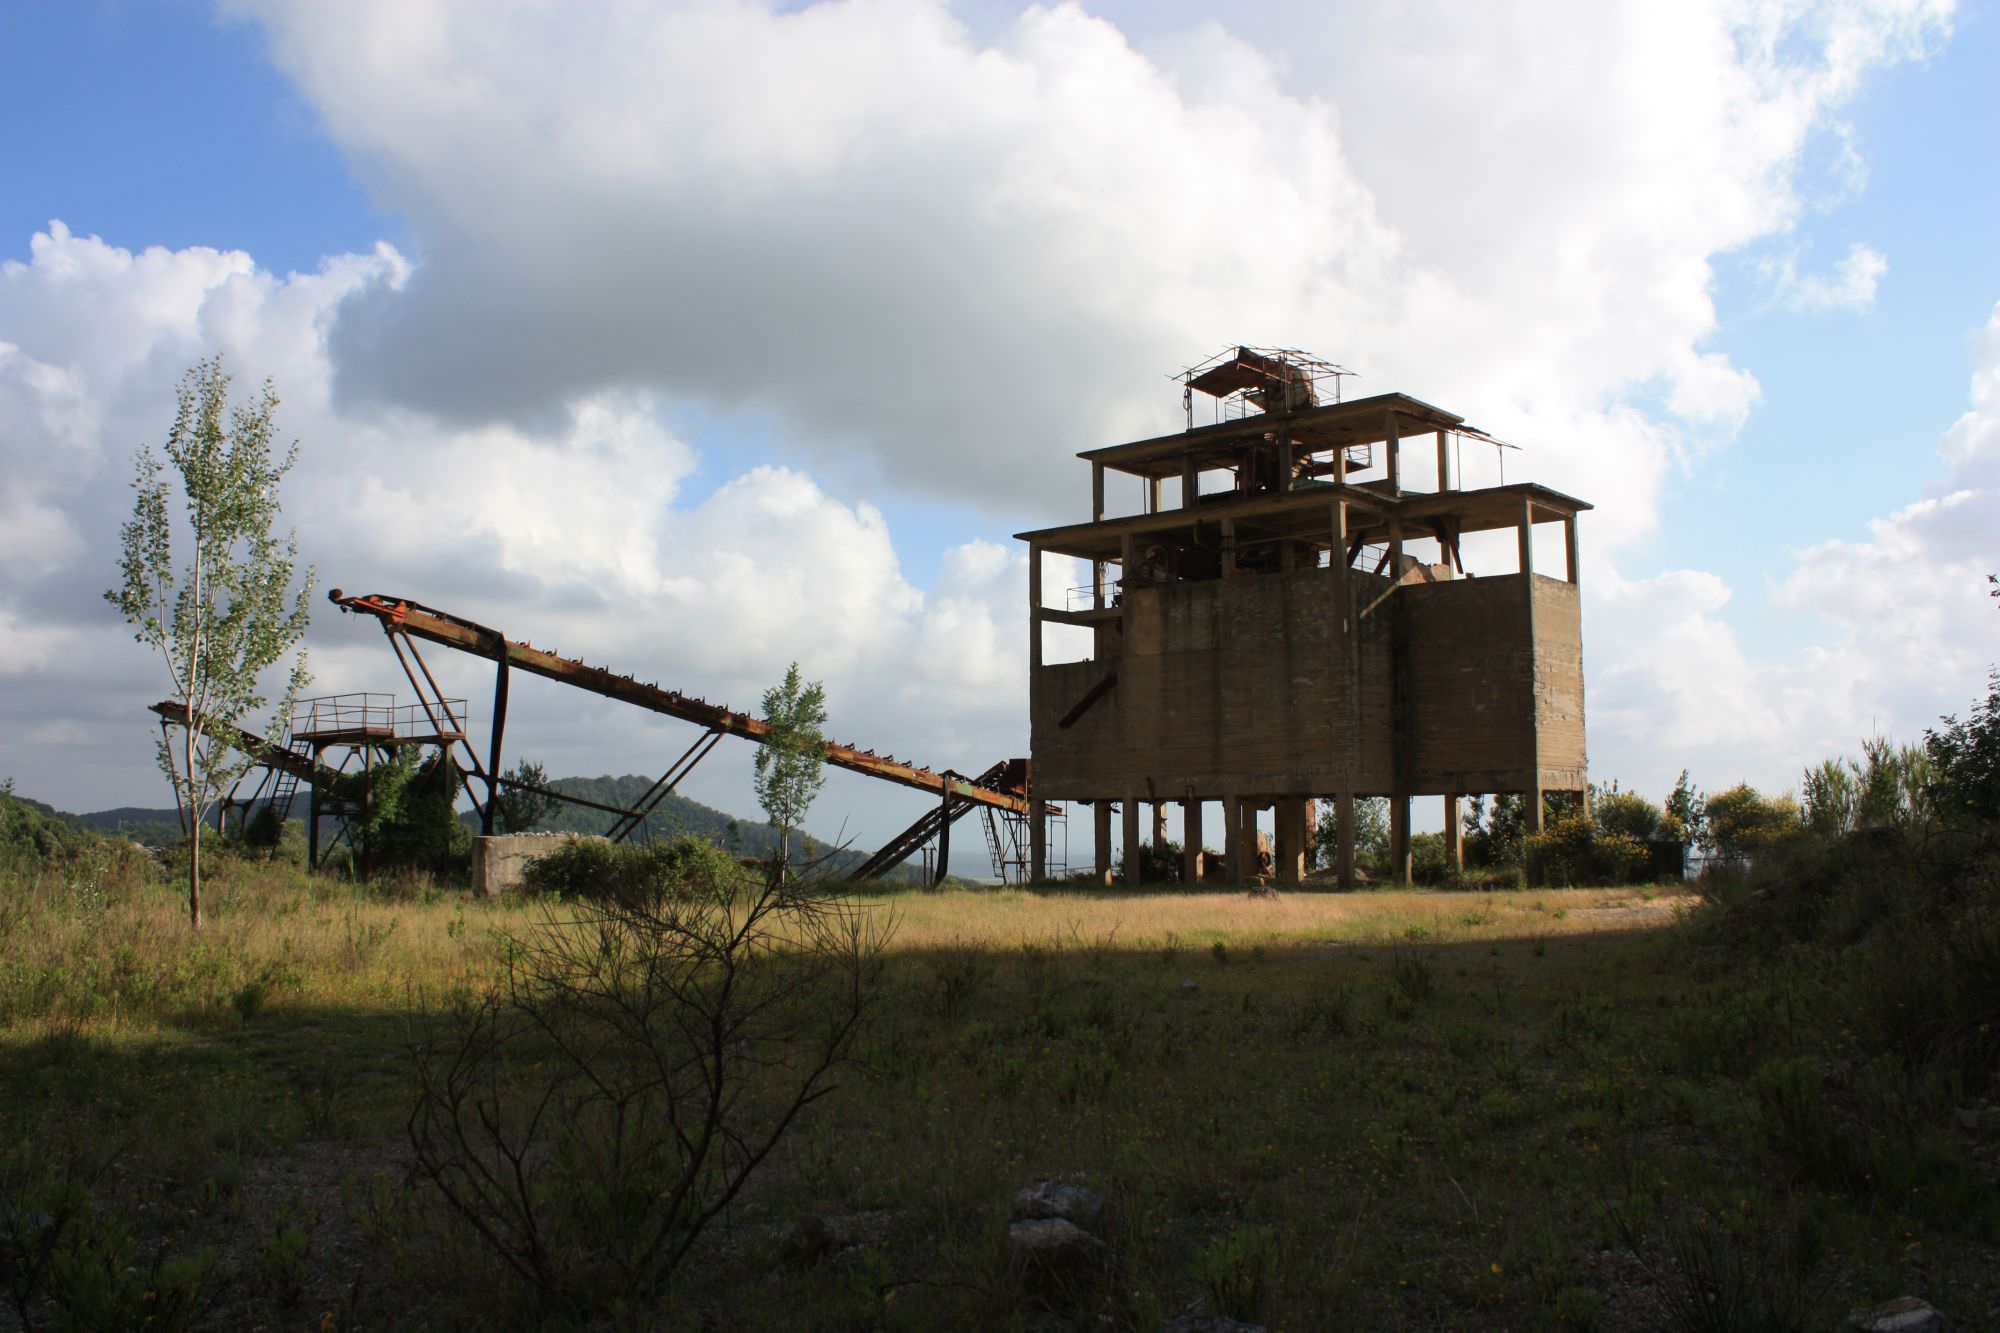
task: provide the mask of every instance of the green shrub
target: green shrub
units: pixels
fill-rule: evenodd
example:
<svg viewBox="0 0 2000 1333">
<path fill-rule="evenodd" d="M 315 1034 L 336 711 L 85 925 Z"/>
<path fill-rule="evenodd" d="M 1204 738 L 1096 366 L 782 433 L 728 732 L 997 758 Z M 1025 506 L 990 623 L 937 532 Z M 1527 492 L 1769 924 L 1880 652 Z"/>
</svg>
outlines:
<svg viewBox="0 0 2000 1333">
<path fill-rule="evenodd" d="M 717 846 L 699 838 L 688 836 L 655 845 L 616 844 L 600 838 L 583 838 L 564 841 L 528 865 L 522 878 L 529 892 L 583 900 L 613 899 L 623 902 L 644 902 L 666 894 L 690 899 L 724 896 L 750 886 L 753 877 Z"/>
<path fill-rule="evenodd" d="M 415 750 L 402 749 L 389 761 L 347 780 L 365 785 L 368 813 L 357 822 L 356 830 L 363 861 L 372 874 L 417 870 L 446 878 L 462 875 L 469 866 L 472 834 L 459 818 L 455 807 L 464 782 L 449 753 L 441 748 L 420 760 Z"/>
<path fill-rule="evenodd" d="M 1455 867 L 1449 866 L 1443 833 L 1414 834 L 1410 840 L 1410 847 L 1412 867 L 1411 876 L 1414 883 L 1425 885 L 1443 885 L 1455 882 L 1458 877 Z"/>
<path fill-rule="evenodd" d="M 2000 669 L 1989 674 L 1989 692 L 1985 700 L 1975 705 L 1969 719 L 1962 723 L 1954 716 L 1944 717 L 1941 728 L 1926 732 L 1924 747 L 1933 767 L 1932 796 L 1940 814 L 1950 820 L 1989 823 L 2000 822 Z"/>
<path fill-rule="evenodd" d="M 1225 1318 L 1248 1321 L 1262 1316 L 1278 1251 L 1276 1232 L 1271 1227 L 1241 1226 L 1204 1248 L 1197 1256 L 1195 1270 L 1207 1294 L 1212 1312 Z"/>
<path fill-rule="evenodd" d="M 1766 797 L 1745 783 L 1706 798 L 1707 828 L 1705 846 L 1715 855 L 1729 861 L 1750 861 L 1785 843 L 1803 828 L 1800 806 L 1787 796 Z"/>
<path fill-rule="evenodd" d="M 1652 860 L 1647 846 L 1629 835 L 1604 831 L 1588 816 L 1577 810 L 1551 822 L 1543 833 L 1528 836 L 1524 843 L 1525 870 L 1530 883 L 1554 885 L 1611 885 L 1629 883 L 1645 874 Z"/>
<path fill-rule="evenodd" d="M 1140 849 L 1140 868 L 1141 882 L 1150 884 L 1179 882 L 1181 878 L 1183 848 L 1180 844 L 1171 840 L 1144 843 Z"/>
<path fill-rule="evenodd" d="M 1595 794 L 1592 816 L 1599 830 L 1606 834 L 1622 835 L 1641 842 L 1657 839 L 1679 837 L 1660 808 L 1639 794 L 1620 790 L 1615 783 L 1610 790 Z"/>
</svg>

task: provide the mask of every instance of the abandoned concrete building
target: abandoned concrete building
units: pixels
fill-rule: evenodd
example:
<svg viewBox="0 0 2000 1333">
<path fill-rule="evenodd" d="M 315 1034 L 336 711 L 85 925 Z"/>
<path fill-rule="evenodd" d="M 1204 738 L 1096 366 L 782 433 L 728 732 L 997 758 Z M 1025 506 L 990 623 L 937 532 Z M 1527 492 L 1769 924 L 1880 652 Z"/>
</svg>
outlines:
<svg viewBox="0 0 2000 1333">
<path fill-rule="evenodd" d="M 1084 452 L 1093 483 L 1090 521 L 1018 534 L 1029 545 L 1031 800 L 1092 805 L 1100 872 L 1108 874 L 1113 806 L 1121 811 L 1127 882 L 1138 882 L 1142 808 L 1151 806 L 1153 840 L 1163 839 L 1168 805 L 1183 807 L 1184 879 L 1203 878 L 1203 840 L 1223 846 L 1229 880 L 1240 883 L 1259 869 L 1259 813 L 1273 811 L 1276 881 L 1302 878 L 1318 801 L 1336 802 L 1339 882 L 1354 883 L 1354 799 L 1389 798 L 1392 874 L 1408 878 L 1412 798 L 1442 797 L 1447 861 L 1460 864 L 1459 808 L 1468 793 L 1522 793 L 1531 829 L 1541 826 L 1544 794 L 1587 788 L 1577 519 L 1589 504 L 1533 483 L 1504 482 L 1504 445 L 1453 414 L 1398 392 L 1341 401 L 1341 368 L 1288 349 L 1236 347 L 1182 375 L 1187 430 Z M 1462 490 L 1466 446 L 1501 458 L 1501 484 Z M 1068 557 L 1090 569 L 1089 583 L 1065 590 L 1044 587 L 1046 557 Z M 1118 482 L 1142 512 L 1108 512 L 1107 478 Z M 1047 868 L 1041 837 L 1030 851 L 1035 878 Z M 1081 660 L 1055 660 L 1066 642 Z M 1197 403 L 1216 420 L 1197 425 Z"/>
</svg>

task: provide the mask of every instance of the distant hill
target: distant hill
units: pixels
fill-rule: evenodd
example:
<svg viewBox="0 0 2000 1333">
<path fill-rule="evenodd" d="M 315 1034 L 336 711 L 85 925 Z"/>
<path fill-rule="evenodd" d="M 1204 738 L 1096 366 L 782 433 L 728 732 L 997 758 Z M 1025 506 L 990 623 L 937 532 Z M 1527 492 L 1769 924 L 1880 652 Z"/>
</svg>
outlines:
<svg viewBox="0 0 2000 1333">
<path fill-rule="evenodd" d="M 657 805 L 647 821 L 648 831 L 656 838 L 688 834 L 709 840 L 740 856 L 762 858 L 776 853 L 777 833 L 763 819 L 742 819 L 671 792 Z M 603 776 L 595 778 L 572 777 L 552 780 L 547 785 L 558 791 L 606 804 L 629 808 L 639 802 L 654 780 L 641 775 Z M 540 830 L 602 834 L 610 829 L 616 816 L 586 807 L 565 804 L 535 826 Z M 830 844 L 806 834 L 803 849 L 795 844 L 793 858 L 831 856 L 831 869 L 843 874 L 861 866 L 873 852 L 873 848 L 834 851 Z M 968 817 L 956 826 L 957 857 L 971 858 L 961 863 L 967 869 L 985 869 L 986 851 L 979 842 L 965 843 L 965 835 L 978 836 Z M 901 882 L 920 882 L 922 864 L 915 859 L 895 869 L 884 878 Z"/>
<path fill-rule="evenodd" d="M 96 832 L 119 835 L 147 845 L 166 845 L 181 841 L 183 830 L 177 813 L 173 808 L 157 809 L 130 807 L 120 807 L 79 815 L 63 815 L 59 817 Z"/>
<path fill-rule="evenodd" d="M 742 819 L 677 794 L 668 794 L 648 817 L 647 830 L 656 838 L 690 835 L 709 840 L 741 857 L 763 858 L 775 853 L 776 831 L 761 819 Z M 52 819 L 97 832 L 119 835 L 148 845 L 169 845 L 182 839 L 181 825 L 175 809 L 122 807 L 76 815 L 66 814 L 36 802 L 26 802 Z M 554 778 L 547 784 L 556 790 L 605 804 L 629 808 L 643 796 L 654 780 L 640 775 Z M 582 806 L 564 805 L 535 826 L 538 830 L 601 834 L 608 831 L 616 816 Z M 988 871 L 987 855 L 975 825 L 976 813 L 960 821 L 954 830 L 954 864 L 978 875 Z M 833 851 L 831 864 L 836 873 L 847 873 L 864 863 L 874 848 Z M 914 858 L 885 877 L 893 882 L 921 882 L 921 859 Z M 832 845 L 807 834 L 803 849 L 795 845 L 793 858 L 825 856 Z M 294 807 L 295 824 L 306 810 L 303 798 Z M 461 818 L 476 828 L 477 815 L 467 811 Z"/>
</svg>

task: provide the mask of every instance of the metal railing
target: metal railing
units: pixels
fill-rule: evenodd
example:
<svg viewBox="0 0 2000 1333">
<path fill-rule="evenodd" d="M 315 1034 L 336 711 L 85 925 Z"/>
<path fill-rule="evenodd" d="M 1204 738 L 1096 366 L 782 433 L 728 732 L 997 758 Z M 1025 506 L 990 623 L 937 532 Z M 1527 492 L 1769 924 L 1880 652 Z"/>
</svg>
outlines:
<svg viewBox="0 0 2000 1333">
<path fill-rule="evenodd" d="M 297 702 L 289 727 L 293 737 L 340 735 L 364 736 L 385 739 L 403 739 L 460 734 L 466 714 L 465 698 L 442 699 L 443 708 L 418 704 L 396 705 L 394 693 L 361 692 L 327 696 Z"/>
</svg>

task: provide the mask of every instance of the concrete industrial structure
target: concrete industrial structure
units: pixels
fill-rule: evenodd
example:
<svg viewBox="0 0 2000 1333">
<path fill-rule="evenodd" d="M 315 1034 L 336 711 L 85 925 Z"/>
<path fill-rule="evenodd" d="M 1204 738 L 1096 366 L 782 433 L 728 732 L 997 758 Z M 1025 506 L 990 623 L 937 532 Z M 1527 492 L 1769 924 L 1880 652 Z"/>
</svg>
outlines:
<svg viewBox="0 0 2000 1333">
<path fill-rule="evenodd" d="M 1463 446 L 1510 448 L 1447 412 L 1398 392 L 1340 402 L 1340 368 L 1290 350 L 1238 347 L 1182 375 L 1189 427 L 1181 433 L 1088 451 L 1093 493 L 1090 521 L 1018 534 L 1029 545 L 1031 801 L 1093 804 L 1100 871 L 1108 875 L 1112 805 L 1122 806 L 1127 882 L 1137 882 L 1142 806 L 1152 804 L 1152 838 L 1163 838 L 1167 804 L 1184 807 L 1185 879 L 1200 879 L 1206 806 L 1218 802 L 1229 879 L 1240 883 L 1258 872 L 1257 813 L 1275 809 L 1275 879 L 1295 883 L 1302 877 L 1317 800 L 1337 802 L 1340 882 L 1354 883 L 1354 798 L 1389 797 L 1394 869 L 1408 878 L 1411 797 L 1444 797 L 1447 857 L 1458 861 L 1460 798 L 1473 793 L 1522 793 L 1531 829 L 1541 827 L 1544 793 L 1587 789 L 1577 522 L 1588 503 L 1528 482 L 1459 490 Z M 1043 569 L 1051 555 L 1086 562 L 1092 578 L 1051 604 Z M 1107 513 L 1107 476 L 1138 478 L 1142 513 Z M 1050 626 L 1087 630 L 1088 656 L 1056 661 Z M 1545 525 L 1561 536 L 1543 555 L 1562 577 L 1536 572 L 1537 535 Z M 1428 469 L 1435 446 L 1434 488 L 1412 490 L 1407 474 Z M 1215 422 L 1195 425 L 1196 394 L 1213 403 Z M 1478 547 L 1478 577 L 1465 568 L 1468 546 Z"/>
</svg>

